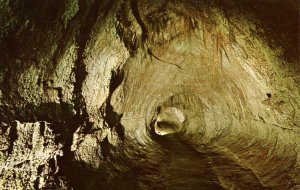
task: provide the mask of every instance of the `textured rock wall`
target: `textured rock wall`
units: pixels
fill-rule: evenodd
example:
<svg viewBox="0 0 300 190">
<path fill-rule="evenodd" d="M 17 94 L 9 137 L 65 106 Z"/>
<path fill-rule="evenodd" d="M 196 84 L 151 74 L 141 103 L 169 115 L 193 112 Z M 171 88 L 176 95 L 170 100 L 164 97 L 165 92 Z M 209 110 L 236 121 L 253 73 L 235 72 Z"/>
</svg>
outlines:
<svg viewBox="0 0 300 190">
<path fill-rule="evenodd" d="M 100 189 L 197 189 L 300 189 L 300 96 L 298 22 L 299 8 L 296 1 L 267 1 L 263 3 L 230 1 L 136 1 L 86 1 L 74 0 L 38 2 L 30 0 L 22 1 L 0 0 L 0 56 L 0 120 L 1 124 L 0 143 L 0 185 L 2 189 Z"/>
<path fill-rule="evenodd" d="M 55 136 L 48 123 L 44 122 L 26 123 L 21 124 L 21 123 L 17 121 L 12 126 L 2 125 L 2 139 L 7 140 L 1 143 L 1 151 L 7 151 L 6 155 L 2 153 L 1 158 L 1 189 L 38 189 L 51 188 L 55 189 L 60 183 L 54 180 L 53 175 L 58 172 L 57 157 L 62 156 L 62 145 L 55 142 Z"/>
</svg>

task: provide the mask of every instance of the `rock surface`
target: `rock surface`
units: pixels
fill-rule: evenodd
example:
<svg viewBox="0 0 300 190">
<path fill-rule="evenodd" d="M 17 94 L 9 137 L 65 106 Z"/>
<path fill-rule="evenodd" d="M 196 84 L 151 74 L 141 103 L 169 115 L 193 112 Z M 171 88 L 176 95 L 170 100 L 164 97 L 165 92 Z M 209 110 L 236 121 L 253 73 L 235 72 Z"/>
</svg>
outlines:
<svg viewBox="0 0 300 190">
<path fill-rule="evenodd" d="M 191 190 L 202 189 L 277 189 L 300 190 L 300 101 L 299 32 L 299 7 L 297 1 L 266 1 L 258 3 L 251 1 L 241 2 L 237 0 L 202 1 L 132 0 L 128 1 L 66 0 L 62 1 L 0 0 L 0 169 L 0 189 L 102 189 L 106 190 L 169 189 Z"/>
</svg>

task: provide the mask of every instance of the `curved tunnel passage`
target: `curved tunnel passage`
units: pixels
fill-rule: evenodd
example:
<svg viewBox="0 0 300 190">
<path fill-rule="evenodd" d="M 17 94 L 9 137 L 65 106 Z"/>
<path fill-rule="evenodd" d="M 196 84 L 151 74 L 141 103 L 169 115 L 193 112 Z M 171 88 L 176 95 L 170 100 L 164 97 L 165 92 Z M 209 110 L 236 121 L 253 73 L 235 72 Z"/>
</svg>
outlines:
<svg viewBox="0 0 300 190">
<path fill-rule="evenodd" d="M 41 189 L 116 190 L 213 189 L 243 190 L 247 189 L 298 190 L 300 186 L 300 108 L 298 40 L 299 6 L 295 0 L 278 1 L 200 0 L 149 1 L 143 0 L 65 0 L 59 1 L 1 0 L 0 8 L 0 115 L 0 189 Z"/>
<path fill-rule="evenodd" d="M 182 70 L 150 57 L 146 58 L 143 52 L 130 59 L 122 68 L 124 72 L 124 79 L 112 94 L 110 103 L 115 113 L 120 116 L 120 125 L 112 127 L 112 133 L 108 135 L 109 159 L 105 166 L 108 172 L 114 171 L 111 179 L 103 179 L 110 181 L 105 188 L 117 189 L 123 186 L 133 189 L 251 189 L 273 189 L 279 184 L 285 188 L 293 187 L 297 179 L 293 175 L 297 173 L 294 156 L 286 157 L 287 151 L 291 155 L 295 155 L 298 147 L 297 140 L 293 142 L 292 139 L 297 139 L 297 135 L 289 132 L 284 132 L 271 123 L 270 119 L 274 117 L 270 111 L 266 111 L 264 102 L 270 98 L 265 93 L 267 89 L 266 84 L 260 80 L 260 74 L 252 74 L 252 68 L 245 65 L 237 59 L 233 64 L 227 61 L 234 58 L 228 58 L 230 52 L 235 55 L 237 47 L 229 47 L 226 54 L 222 48 L 220 52 L 222 67 L 210 65 L 213 59 L 205 58 L 206 62 L 191 59 L 187 59 L 181 63 Z M 121 125 L 124 130 L 124 140 L 117 142 L 113 136 L 113 132 Z M 182 42 L 182 38 L 169 44 L 164 56 L 171 56 L 167 53 Z M 176 48 L 177 53 L 186 53 L 186 46 L 192 45 L 185 40 L 181 48 Z M 275 153 L 268 149 L 270 145 L 284 151 Z M 102 180 L 96 174 L 92 181 Z M 144 65 L 140 64 L 139 56 L 143 58 Z M 283 171 L 292 171 L 287 174 Z M 195 40 L 199 40 L 196 34 Z M 209 65 L 203 68 L 203 64 Z M 265 155 L 269 159 L 263 159 Z"/>
</svg>

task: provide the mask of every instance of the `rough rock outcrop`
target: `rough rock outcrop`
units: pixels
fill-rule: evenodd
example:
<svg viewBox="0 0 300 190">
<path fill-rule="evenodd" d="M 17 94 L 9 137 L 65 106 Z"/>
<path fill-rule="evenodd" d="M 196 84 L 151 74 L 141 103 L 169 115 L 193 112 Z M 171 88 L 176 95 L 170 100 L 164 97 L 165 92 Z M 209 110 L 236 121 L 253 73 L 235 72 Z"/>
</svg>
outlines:
<svg viewBox="0 0 300 190">
<path fill-rule="evenodd" d="M 13 125 L 9 126 L 2 123 L 1 130 L 2 135 L 1 138 L 1 151 L 5 151 L 6 154 L 1 153 L 1 178 L 0 189 L 43 189 L 52 187 L 54 190 L 57 185 L 64 185 L 62 184 L 55 184 L 60 182 L 54 180 L 53 175 L 58 172 L 57 158 L 62 156 L 62 145 L 55 142 L 55 136 L 48 123 L 44 122 L 26 123 L 21 123 L 17 121 Z"/>
<path fill-rule="evenodd" d="M 279 189 L 300 189 L 300 92 L 298 22 L 299 7 L 296 1 L 266 1 L 258 3 L 251 1 L 240 2 L 236 0 L 202 1 L 160 0 L 150 1 L 140 0 L 122 1 L 72 0 L 39 2 L 30 0 L 0 0 L 0 120 L 1 124 L 0 143 L 0 188 L 5 189 L 129 189 Z"/>
</svg>

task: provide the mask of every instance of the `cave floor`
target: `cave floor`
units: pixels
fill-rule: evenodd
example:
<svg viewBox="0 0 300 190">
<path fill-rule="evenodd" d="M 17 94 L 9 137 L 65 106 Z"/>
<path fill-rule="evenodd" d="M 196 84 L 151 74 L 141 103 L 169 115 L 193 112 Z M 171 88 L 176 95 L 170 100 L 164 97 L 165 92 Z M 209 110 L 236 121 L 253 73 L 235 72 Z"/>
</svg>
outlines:
<svg viewBox="0 0 300 190">
<path fill-rule="evenodd" d="M 171 190 L 193 190 L 197 189 L 218 190 L 224 189 L 219 184 L 218 178 L 215 174 L 212 167 L 208 156 L 204 154 L 198 152 L 189 146 L 183 143 L 175 136 L 171 136 L 167 138 L 172 142 L 172 147 L 171 154 L 172 152 L 172 157 L 168 171 L 169 175 L 166 182 L 166 189 Z"/>
</svg>

